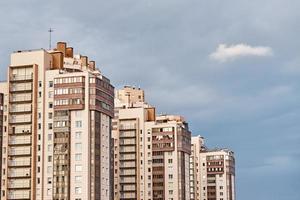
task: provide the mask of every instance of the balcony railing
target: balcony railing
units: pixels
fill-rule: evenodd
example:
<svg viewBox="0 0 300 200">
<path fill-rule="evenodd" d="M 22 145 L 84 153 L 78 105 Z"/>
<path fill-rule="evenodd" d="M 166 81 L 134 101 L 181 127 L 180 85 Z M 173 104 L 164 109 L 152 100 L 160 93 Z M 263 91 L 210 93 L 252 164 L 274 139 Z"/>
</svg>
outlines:
<svg viewBox="0 0 300 200">
<path fill-rule="evenodd" d="M 30 155 L 31 153 L 31 149 L 29 148 L 21 148 L 23 149 L 19 148 L 21 149 L 9 149 L 8 154 L 11 156 L 26 155 Z"/>
<path fill-rule="evenodd" d="M 31 112 L 32 110 L 31 106 L 23 106 L 21 107 L 12 107 L 10 110 L 10 112 Z"/>
<path fill-rule="evenodd" d="M 20 116 L 17 118 L 11 118 L 9 122 L 12 123 L 28 123 L 32 122 L 31 117 L 31 115 L 28 116 L 24 115 L 24 117 L 20 117 Z"/>
<path fill-rule="evenodd" d="M 27 166 L 31 166 L 31 161 L 29 160 L 15 161 L 17 160 L 10 160 L 12 161 L 8 161 L 8 166 L 12 167 Z"/>
<path fill-rule="evenodd" d="M 8 184 L 8 188 L 15 188 L 13 189 L 20 188 L 30 188 L 30 180 L 12 180 L 14 181 L 9 181 Z"/>
<path fill-rule="evenodd" d="M 31 144 L 31 138 L 29 137 L 24 137 L 18 136 L 20 137 L 10 137 L 9 140 L 9 145 L 13 145 L 24 144 Z"/>
<path fill-rule="evenodd" d="M 13 92 L 24 91 L 28 91 L 32 90 L 32 86 L 30 85 L 23 84 L 19 84 L 17 85 L 13 85 L 10 87 L 10 91 Z"/>
<path fill-rule="evenodd" d="M 28 101 L 32 101 L 32 96 L 30 95 L 23 95 L 21 96 L 11 96 L 10 101 L 11 102 L 19 102 Z"/>
<path fill-rule="evenodd" d="M 30 193 L 29 189 L 28 191 L 21 191 L 17 190 L 19 191 L 9 191 L 7 198 L 10 199 L 30 199 Z"/>
<path fill-rule="evenodd" d="M 121 130 L 133 130 L 137 128 L 136 124 L 121 124 L 119 128 Z"/>
<path fill-rule="evenodd" d="M 14 74 L 10 76 L 10 80 L 13 81 L 23 81 L 32 80 L 33 79 L 33 75 L 32 74 L 30 75 L 16 75 Z"/>
<path fill-rule="evenodd" d="M 30 173 L 30 169 L 26 169 L 16 168 L 14 169 L 10 169 L 8 172 L 8 177 L 11 178 L 26 177 L 30 177 L 31 171 Z"/>
</svg>

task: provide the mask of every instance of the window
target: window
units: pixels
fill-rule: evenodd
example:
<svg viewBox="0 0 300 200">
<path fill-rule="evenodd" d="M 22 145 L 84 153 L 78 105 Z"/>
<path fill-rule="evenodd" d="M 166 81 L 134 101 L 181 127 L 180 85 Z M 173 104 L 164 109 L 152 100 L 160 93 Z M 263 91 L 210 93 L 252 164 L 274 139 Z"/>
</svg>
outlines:
<svg viewBox="0 0 300 200">
<path fill-rule="evenodd" d="M 52 134 L 48 134 L 48 139 L 49 141 L 52 140 Z"/>
<path fill-rule="evenodd" d="M 82 165 L 75 165 L 75 171 L 77 172 L 81 172 L 82 170 Z"/>
<path fill-rule="evenodd" d="M 53 81 L 49 81 L 49 87 L 53 87 Z"/>
<path fill-rule="evenodd" d="M 47 168 L 47 173 L 52 173 L 52 168 L 53 167 L 49 166 Z"/>
<path fill-rule="evenodd" d="M 39 87 L 42 87 L 42 83 L 43 82 L 39 81 Z"/>
<path fill-rule="evenodd" d="M 39 97 L 42 97 L 42 92 L 37 93 L 39 94 Z"/>
<path fill-rule="evenodd" d="M 172 159 L 168 159 L 168 163 L 170 164 L 173 163 Z"/>
<path fill-rule="evenodd" d="M 75 187 L 75 193 L 77 194 L 81 194 L 82 192 L 82 191 L 81 187 Z"/>
<path fill-rule="evenodd" d="M 52 145 L 48 145 L 48 149 L 47 147 L 49 153 L 50 152 L 52 151 Z"/>
<path fill-rule="evenodd" d="M 81 161 L 82 159 L 82 154 L 78 153 L 79 154 L 75 154 L 75 160 L 77 161 Z"/>
<path fill-rule="evenodd" d="M 171 174 L 169 174 L 169 179 L 173 179 L 173 175 Z"/>
<path fill-rule="evenodd" d="M 38 128 L 40 131 L 41 127 L 41 123 L 38 124 Z"/>
<path fill-rule="evenodd" d="M 48 156 L 48 162 L 52 162 L 52 156 Z"/>
<path fill-rule="evenodd" d="M 49 177 L 48 177 L 47 181 L 48 179 L 48 184 L 51 184 L 52 183 L 52 179 L 53 178 Z"/>
<path fill-rule="evenodd" d="M 77 139 L 81 139 L 81 132 L 75 132 L 75 138 Z"/>
<path fill-rule="evenodd" d="M 54 113 L 50 112 L 48 114 L 48 119 L 52 119 L 53 118 L 53 114 Z"/>
<path fill-rule="evenodd" d="M 76 151 L 81 151 L 82 149 L 82 144 L 80 143 L 75 143 L 75 147 Z"/>
<path fill-rule="evenodd" d="M 53 91 L 49 91 L 51 92 L 48 92 L 48 96 L 49 98 L 53 98 Z"/>
<path fill-rule="evenodd" d="M 81 182 L 82 181 L 82 177 L 80 176 L 75 176 L 75 182 Z"/>
<path fill-rule="evenodd" d="M 81 128 L 82 126 L 82 121 L 75 121 L 75 124 L 76 128 Z"/>
<path fill-rule="evenodd" d="M 52 123 L 48 123 L 48 129 L 51 130 L 53 129 Z"/>
<path fill-rule="evenodd" d="M 49 102 L 49 106 L 48 104 L 49 108 L 53 108 L 53 103 L 51 102 Z"/>
</svg>

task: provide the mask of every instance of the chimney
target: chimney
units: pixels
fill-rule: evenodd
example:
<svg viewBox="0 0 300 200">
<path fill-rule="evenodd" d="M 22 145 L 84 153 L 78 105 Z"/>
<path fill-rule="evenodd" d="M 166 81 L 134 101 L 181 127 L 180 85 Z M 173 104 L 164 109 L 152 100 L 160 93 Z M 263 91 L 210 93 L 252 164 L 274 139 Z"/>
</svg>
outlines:
<svg viewBox="0 0 300 200">
<path fill-rule="evenodd" d="M 85 66 L 88 67 L 88 57 L 86 56 L 81 56 L 80 58 L 81 60 L 81 64 L 82 62 L 81 66 Z"/>
<path fill-rule="evenodd" d="M 67 46 L 66 51 L 65 57 L 73 58 L 73 47 L 68 47 Z"/>
<path fill-rule="evenodd" d="M 63 53 L 63 55 L 66 55 L 66 42 L 58 42 L 57 45 L 57 50 Z"/>
<path fill-rule="evenodd" d="M 95 61 L 89 61 L 89 69 L 93 71 L 95 70 Z"/>
<path fill-rule="evenodd" d="M 64 57 L 62 52 L 53 52 L 51 53 L 53 60 L 52 58 L 53 62 L 52 65 L 52 69 L 62 69 L 63 67 L 63 61 L 64 63 L 63 59 Z"/>
</svg>

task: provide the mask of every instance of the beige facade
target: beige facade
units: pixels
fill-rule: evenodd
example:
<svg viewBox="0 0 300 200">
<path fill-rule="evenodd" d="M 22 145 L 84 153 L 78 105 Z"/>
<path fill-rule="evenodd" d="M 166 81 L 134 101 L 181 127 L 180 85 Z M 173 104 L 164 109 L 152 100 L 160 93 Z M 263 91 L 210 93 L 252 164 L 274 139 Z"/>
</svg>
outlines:
<svg viewBox="0 0 300 200">
<path fill-rule="evenodd" d="M 190 166 L 191 170 L 190 173 L 193 180 L 191 184 L 191 193 L 192 199 L 199 200 L 235 200 L 235 164 L 234 153 L 227 149 L 218 149 L 210 150 L 205 147 L 204 146 L 203 138 L 199 136 L 192 137 L 192 153 L 190 162 Z"/>
<path fill-rule="evenodd" d="M 2 176 L 1 199 L 52 199 L 61 200 L 73 199 L 77 200 L 90 199 L 112 199 L 112 190 L 110 186 L 112 181 L 111 154 L 111 119 L 113 115 L 113 109 L 114 89 L 107 78 L 102 75 L 95 67 L 95 62 L 91 61 L 85 56 L 73 55 L 73 48 L 69 47 L 63 42 L 59 42 L 56 49 L 48 51 L 44 50 L 17 51 L 11 55 L 11 64 L 8 71 L 8 83 L 2 84 L 0 93 L 4 93 L 4 107 L 8 109 L 2 114 L 9 120 L 3 121 L 5 129 L 3 136 L 3 151 Z"/>
<path fill-rule="evenodd" d="M 189 166 L 190 144 L 191 133 L 189 132 L 187 124 L 183 118 L 179 116 L 155 116 L 155 108 L 146 103 L 144 97 L 144 91 L 138 88 L 126 86 L 123 89 L 116 91 L 115 110 L 115 118 L 113 122 L 114 154 L 114 196 L 116 200 L 135 199 L 144 200 L 153 199 L 157 200 L 168 199 L 178 200 L 189 199 Z"/>
</svg>

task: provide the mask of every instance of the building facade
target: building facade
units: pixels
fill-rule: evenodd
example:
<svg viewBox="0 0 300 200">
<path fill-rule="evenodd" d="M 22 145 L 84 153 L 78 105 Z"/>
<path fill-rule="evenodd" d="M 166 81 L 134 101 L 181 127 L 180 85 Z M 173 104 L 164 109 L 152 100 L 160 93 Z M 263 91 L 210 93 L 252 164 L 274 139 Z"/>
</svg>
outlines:
<svg viewBox="0 0 300 200">
<path fill-rule="evenodd" d="M 144 91 L 138 88 L 126 86 L 123 89 L 116 91 L 115 110 L 115 117 L 113 121 L 114 155 L 114 187 L 116 200 L 134 199 L 145 200 L 153 199 L 157 200 L 170 199 L 177 200 L 190 199 L 189 186 L 189 162 L 191 135 L 187 124 L 183 118 L 179 116 L 156 116 L 155 112 L 155 108 L 146 103 L 144 97 Z"/>
<path fill-rule="evenodd" d="M 196 136 L 192 138 L 192 144 L 191 169 L 191 175 L 194 180 L 191 186 L 191 196 L 196 200 L 235 200 L 235 162 L 234 153 L 227 149 L 216 149 L 210 150 L 204 147 L 203 137 Z"/>
<path fill-rule="evenodd" d="M 113 109 L 114 89 L 110 82 L 95 66 L 95 61 L 88 61 L 88 57 L 80 55 L 73 55 L 73 47 L 67 47 L 66 43 L 60 41 L 54 50 L 31 50 L 14 52 L 11 56 L 11 62 L 8 72 L 8 80 L 2 93 L 7 96 L 7 101 L 4 100 L 4 107 L 7 111 L 4 115 L 8 120 L 4 121 L 3 146 L 2 178 L 1 199 L 49 199 L 61 200 L 74 199 L 78 200 L 89 199 L 112 199 L 112 189 L 110 185 L 112 181 L 111 132 L 111 120 L 113 116 Z"/>
</svg>

